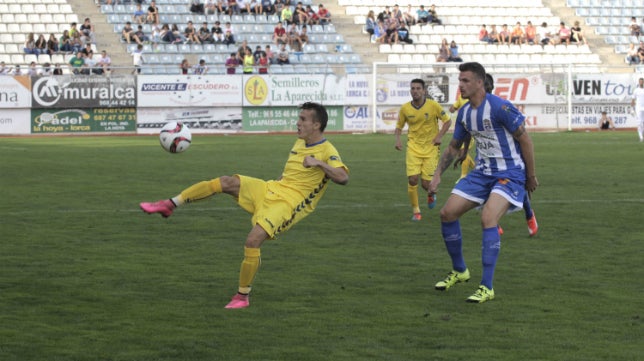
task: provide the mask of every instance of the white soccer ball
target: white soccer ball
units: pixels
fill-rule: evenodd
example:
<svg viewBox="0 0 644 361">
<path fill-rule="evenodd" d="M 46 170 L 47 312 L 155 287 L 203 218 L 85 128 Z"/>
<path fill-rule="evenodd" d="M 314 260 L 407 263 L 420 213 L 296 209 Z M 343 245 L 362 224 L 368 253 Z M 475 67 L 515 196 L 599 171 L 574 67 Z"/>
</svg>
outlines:
<svg viewBox="0 0 644 361">
<path fill-rule="evenodd" d="M 172 121 L 163 126 L 159 135 L 160 144 L 165 150 L 171 153 L 181 153 L 188 149 L 191 143 L 191 132 L 187 125 L 180 122 Z"/>
</svg>

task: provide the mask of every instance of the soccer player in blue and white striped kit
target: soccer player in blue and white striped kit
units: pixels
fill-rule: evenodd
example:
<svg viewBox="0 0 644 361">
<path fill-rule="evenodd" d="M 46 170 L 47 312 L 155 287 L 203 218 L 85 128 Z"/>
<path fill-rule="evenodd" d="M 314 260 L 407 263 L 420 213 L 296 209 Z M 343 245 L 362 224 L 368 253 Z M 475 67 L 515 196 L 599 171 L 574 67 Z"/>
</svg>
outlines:
<svg viewBox="0 0 644 361">
<path fill-rule="evenodd" d="M 459 150 L 465 139 L 470 136 L 475 139 L 477 152 L 474 170 L 456 184 L 448 200 L 440 211 L 442 236 L 452 261 L 452 270 L 445 279 L 435 285 L 436 290 L 447 290 L 456 283 L 469 281 L 470 273 L 464 260 L 462 249 L 462 235 L 459 220 L 461 216 L 471 209 L 482 206 L 481 217 L 482 231 L 482 263 L 483 269 L 481 282 L 476 292 L 467 298 L 467 302 L 482 303 L 494 298 L 493 276 L 500 249 L 500 235 L 497 227 L 500 219 L 506 212 L 522 209 L 525 192 L 532 193 L 538 186 L 535 168 L 533 143 L 525 128 L 525 117 L 510 102 L 485 91 L 485 69 L 480 63 L 470 62 L 459 65 L 459 88 L 462 97 L 470 100 L 459 111 L 456 121 L 454 134 L 448 148 L 442 155 L 429 187 L 429 193 L 437 192 L 442 174 L 459 155 Z"/>
</svg>

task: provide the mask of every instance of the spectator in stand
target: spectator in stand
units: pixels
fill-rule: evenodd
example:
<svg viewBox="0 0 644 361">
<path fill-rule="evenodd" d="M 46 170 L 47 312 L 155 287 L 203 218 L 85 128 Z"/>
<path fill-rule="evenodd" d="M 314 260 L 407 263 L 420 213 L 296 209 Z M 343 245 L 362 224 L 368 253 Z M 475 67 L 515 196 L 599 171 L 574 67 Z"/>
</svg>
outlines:
<svg viewBox="0 0 644 361">
<path fill-rule="evenodd" d="M 249 14 L 250 12 L 250 0 L 236 0 L 237 2 L 237 6 L 239 10 L 239 14 Z"/>
<path fill-rule="evenodd" d="M 205 59 L 200 59 L 199 62 L 199 64 L 194 67 L 193 71 L 195 75 L 205 75 L 208 73 L 209 69 L 209 68 L 206 64 L 206 63 Z"/>
<path fill-rule="evenodd" d="M 445 62 L 449 61 L 450 56 L 450 52 L 449 45 L 446 39 L 447 38 L 443 38 L 440 46 L 439 47 L 439 52 L 436 59 L 437 62 Z"/>
<path fill-rule="evenodd" d="M 213 15 L 218 13 L 218 1 L 216 0 L 207 0 L 204 6 L 205 15 Z"/>
<path fill-rule="evenodd" d="M 147 10 L 146 22 L 150 24 L 160 25 L 159 24 L 159 11 L 154 0 L 152 0 Z"/>
<path fill-rule="evenodd" d="M 26 74 L 21 70 L 21 68 L 20 64 L 18 64 L 13 68 L 13 72 L 9 74 L 12 75 L 17 76 L 24 75 Z"/>
<path fill-rule="evenodd" d="M 276 45 L 288 43 L 288 37 L 286 31 L 283 26 L 281 21 L 277 23 L 273 33 L 273 41 Z"/>
<path fill-rule="evenodd" d="M 407 44 L 413 44 L 413 40 L 411 39 L 409 35 L 409 31 L 406 26 L 405 22 L 401 22 L 397 30 L 398 40 L 399 42 L 403 42 Z"/>
<path fill-rule="evenodd" d="M 587 41 L 584 35 L 579 21 L 575 21 L 573 27 L 571 27 L 571 41 L 577 43 L 579 46 L 583 42 L 584 45 L 587 45 Z"/>
<path fill-rule="evenodd" d="M 74 56 L 70 58 L 69 63 L 71 72 L 76 75 L 80 74 L 85 64 L 85 61 L 81 52 L 79 51 L 77 52 L 76 52 Z"/>
<path fill-rule="evenodd" d="M 247 40 L 243 40 L 242 43 L 238 49 L 237 54 L 238 59 L 243 66 L 243 61 L 247 50 L 251 52 L 252 54 L 252 50 L 248 44 Z"/>
<path fill-rule="evenodd" d="M 97 74 L 101 74 L 96 66 L 97 65 L 97 61 L 94 57 L 93 51 L 87 54 L 87 55 L 83 54 L 85 63 L 85 68 L 81 70 L 81 73 L 85 75 Z"/>
<path fill-rule="evenodd" d="M 517 22 L 511 33 L 511 44 L 515 44 L 520 45 L 524 43 L 525 41 L 525 34 L 520 22 Z"/>
<path fill-rule="evenodd" d="M 442 25 L 442 20 L 439 18 L 438 17 L 435 5 L 433 3 L 430 7 L 429 12 L 429 22 L 433 24 L 435 24 Z"/>
<path fill-rule="evenodd" d="M 12 73 L 13 68 L 6 65 L 5 61 L 0 61 L 0 75 L 8 75 Z"/>
<path fill-rule="evenodd" d="M 44 76 L 50 76 L 54 75 L 53 70 L 50 63 L 49 62 L 45 62 L 43 65 L 41 75 Z"/>
<path fill-rule="evenodd" d="M 456 44 L 454 40 L 452 40 L 449 47 L 449 54 L 448 61 L 451 62 L 463 62 L 463 60 L 459 55 L 459 48 L 457 44 Z"/>
<path fill-rule="evenodd" d="M 181 39 L 176 37 L 168 24 L 164 24 L 161 28 L 159 35 L 160 41 L 167 43 L 173 44 L 181 42 Z"/>
<path fill-rule="evenodd" d="M 255 63 L 254 58 L 250 49 L 251 48 L 246 48 L 243 57 L 242 63 L 243 73 L 246 74 L 252 74 L 253 72 Z"/>
<path fill-rule="evenodd" d="M 261 0 L 251 0 L 251 4 L 250 5 L 252 12 L 253 13 L 257 15 L 261 13 L 262 9 Z"/>
<path fill-rule="evenodd" d="M 268 73 L 268 69 L 270 65 L 270 61 L 269 61 L 266 53 L 265 52 L 261 52 L 260 57 L 257 63 L 259 65 L 258 72 L 261 74 L 266 74 Z"/>
<path fill-rule="evenodd" d="M 270 63 L 270 64 L 274 64 L 276 62 L 274 53 L 272 50 L 270 45 L 266 45 L 265 50 L 266 55 Z"/>
<path fill-rule="evenodd" d="M 75 32 L 75 33 L 71 40 L 72 52 L 74 52 L 74 53 L 82 50 L 83 48 L 83 44 L 81 40 L 80 34 L 79 32 Z"/>
<path fill-rule="evenodd" d="M 644 41 L 640 41 L 639 44 L 637 51 L 639 59 L 639 63 L 644 64 Z"/>
<path fill-rule="evenodd" d="M 56 63 L 53 70 L 53 75 L 63 75 L 64 73 L 62 67 L 59 63 Z"/>
<path fill-rule="evenodd" d="M 299 43 L 298 42 L 299 35 L 298 26 L 294 23 L 289 26 L 286 36 L 287 34 L 289 48 L 294 51 L 302 51 L 295 48 L 294 49 L 295 43 Z"/>
<path fill-rule="evenodd" d="M 640 24 L 639 25 L 635 17 L 631 17 L 631 22 L 629 25 L 629 27 L 630 35 L 637 38 L 641 35 L 642 31 Z"/>
<path fill-rule="evenodd" d="M 197 36 L 201 44 L 202 43 L 214 43 L 213 35 L 208 27 L 208 23 L 204 21 L 198 31 Z"/>
<path fill-rule="evenodd" d="M 636 65 L 640 63 L 640 58 L 638 54 L 638 49 L 636 48 L 634 43 L 629 43 L 629 48 L 627 52 L 626 59 L 629 65 Z"/>
<path fill-rule="evenodd" d="M 314 25 L 319 24 L 319 18 L 317 14 L 318 13 L 314 11 L 310 5 L 308 5 L 306 6 L 306 10 L 309 20 L 309 25 Z"/>
<path fill-rule="evenodd" d="M 490 43 L 491 43 L 491 40 L 489 36 L 489 32 L 487 31 L 486 26 L 484 23 L 480 28 L 478 37 L 479 41 Z"/>
<path fill-rule="evenodd" d="M 36 48 L 34 33 L 29 33 L 26 38 L 24 45 L 23 50 L 25 54 L 31 54 L 38 55 L 38 51 Z"/>
<path fill-rule="evenodd" d="M 69 35 L 72 38 L 74 38 L 78 32 L 77 25 L 77 23 L 75 22 L 73 22 L 70 24 Z"/>
<path fill-rule="evenodd" d="M 546 22 L 543 22 L 539 28 L 537 30 L 537 34 L 539 41 L 542 46 L 550 45 L 554 45 L 553 36 Z"/>
<path fill-rule="evenodd" d="M 227 74 L 234 74 L 236 73 L 236 69 L 239 64 L 236 55 L 237 54 L 233 52 L 226 61 L 225 64 Z"/>
<path fill-rule="evenodd" d="M 285 6 L 284 1 L 285 0 L 275 0 L 273 4 L 273 8 L 276 15 L 277 14 L 281 22 L 282 19 L 281 16 L 282 16 L 282 12 Z"/>
<path fill-rule="evenodd" d="M 291 25 L 294 22 L 293 17 L 293 13 L 290 7 L 288 6 L 284 6 L 281 12 L 280 18 L 282 23 L 283 22 L 287 24 L 287 25 Z"/>
<path fill-rule="evenodd" d="M 227 45 L 234 44 L 235 44 L 235 41 L 233 33 L 232 34 L 231 30 L 226 30 L 224 36 L 222 43 Z"/>
<path fill-rule="evenodd" d="M 122 30 L 122 39 L 128 43 L 129 45 L 133 40 L 138 44 L 142 44 L 142 41 L 136 35 L 134 30 L 132 27 L 131 22 L 127 21 L 125 25 Z"/>
<path fill-rule="evenodd" d="M 369 34 L 370 38 L 374 33 L 375 28 L 377 25 L 375 17 L 375 14 L 373 10 L 370 10 L 367 15 L 365 25 L 365 31 Z"/>
<path fill-rule="evenodd" d="M 72 40 L 69 34 L 68 30 L 64 30 L 59 40 L 59 51 L 63 52 L 68 53 L 72 51 L 72 47 L 71 42 Z"/>
<path fill-rule="evenodd" d="M 185 36 L 179 29 L 177 25 L 178 24 L 172 24 L 171 29 L 171 31 L 174 37 L 180 41 L 177 41 L 183 43 L 187 42 L 187 38 Z"/>
<path fill-rule="evenodd" d="M 393 9 L 392 10 L 391 14 L 393 19 L 395 19 L 398 24 L 403 23 L 404 21 L 404 17 L 402 12 L 400 9 L 398 4 L 395 4 Z"/>
<path fill-rule="evenodd" d="M 560 22 L 560 27 L 558 31 L 557 30 L 558 41 L 559 39 L 558 44 L 562 44 L 564 43 L 569 46 L 570 42 L 571 32 L 569 28 L 567 28 L 564 22 Z"/>
<path fill-rule="evenodd" d="M 299 1 L 296 6 L 294 12 L 294 23 L 298 25 L 306 24 L 310 23 L 308 21 L 308 15 L 301 1 Z"/>
<path fill-rule="evenodd" d="M 132 22 L 137 24 L 141 24 L 145 23 L 146 19 L 146 13 L 142 8 L 142 4 L 138 3 L 132 17 Z"/>
<path fill-rule="evenodd" d="M 201 43 L 198 36 L 193 24 L 192 21 L 188 21 L 187 27 L 184 30 L 184 35 L 187 39 L 187 43 L 194 43 L 201 44 Z"/>
<path fill-rule="evenodd" d="M 149 36 L 146 35 L 143 30 L 143 26 L 138 24 L 137 29 L 134 34 L 142 42 L 149 42 L 150 40 Z"/>
<path fill-rule="evenodd" d="M 26 73 L 27 76 L 35 76 L 40 75 L 38 69 L 37 70 L 37 65 L 35 61 L 32 61 L 29 66 Z"/>
<path fill-rule="evenodd" d="M 141 72 L 141 68 L 144 62 L 143 55 L 143 45 L 137 45 L 137 46 L 136 50 L 132 52 L 133 63 L 134 69 L 132 72 L 133 76 L 135 74 L 140 74 Z M 167 24 L 163 26 L 167 26 Z"/>
<path fill-rule="evenodd" d="M 408 27 L 412 26 L 416 24 L 416 20 L 415 13 L 413 12 L 411 4 L 408 4 L 407 9 L 407 11 L 403 13 L 404 22 L 405 22 Z"/>
<path fill-rule="evenodd" d="M 110 74 L 111 70 L 111 59 L 108 54 L 106 50 L 102 50 L 101 53 L 101 58 L 97 60 L 97 67 L 101 70 L 100 74 Z"/>
<path fill-rule="evenodd" d="M 299 50 L 295 50 L 298 51 L 303 51 L 303 49 L 304 45 L 308 43 L 309 40 L 307 27 L 305 24 L 299 32 L 298 31 L 297 43 L 295 44 Z"/>
<path fill-rule="evenodd" d="M 81 52 L 85 57 L 86 59 L 89 54 L 93 54 L 94 50 L 93 52 L 92 44 L 88 43 L 87 43 L 83 49 L 82 48 Z"/>
<path fill-rule="evenodd" d="M 398 44 L 399 40 L 398 35 L 396 22 L 393 18 L 389 20 L 389 24 L 386 30 L 386 43 L 391 44 Z"/>
<path fill-rule="evenodd" d="M 319 4 L 318 8 L 317 15 L 319 19 L 319 24 L 324 25 L 331 23 L 331 13 L 325 8 L 323 4 Z"/>
<path fill-rule="evenodd" d="M 266 14 L 271 15 L 275 13 L 272 1 L 270 0 L 262 0 L 260 1 L 259 14 L 261 15 Z"/>
<path fill-rule="evenodd" d="M 44 36 L 43 34 L 40 34 L 35 42 L 35 46 L 38 54 L 49 54 L 47 46 L 47 41 Z"/>
<path fill-rule="evenodd" d="M 285 44 L 281 44 L 280 49 L 277 55 L 277 63 L 281 65 L 286 64 L 290 64 L 289 55 Z"/>
<path fill-rule="evenodd" d="M 387 33 L 384 27 L 384 23 L 382 20 L 378 20 L 377 26 L 374 29 L 373 43 L 374 42 L 380 44 L 384 44 L 386 40 Z"/>
<path fill-rule="evenodd" d="M 499 33 L 497 29 L 496 25 L 491 25 L 490 32 L 489 30 L 488 36 L 490 40 L 489 44 L 498 43 L 500 42 L 500 38 Z"/>
<path fill-rule="evenodd" d="M 85 18 L 83 24 L 81 25 L 79 30 L 80 30 L 82 41 L 86 43 L 88 42 L 95 43 L 95 34 L 94 25 L 91 23 L 90 18 Z"/>
<path fill-rule="evenodd" d="M 236 0 L 227 0 L 227 9 L 228 15 L 239 14 L 239 6 Z"/>
<path fill-rule="evenodd" d="M 421 25 L 426 24 L 430 22 L 430 15 L 428 11 L 424 8 L 424 5 L 420 5 L 420 7 L 417 11 L 417 22 Z"/>
<path fill-rule="evenodd" d="M 49 54 L 53 54 L 58 53 L 60 49 L 59 46 L 59 42 L 54 33 L 51 33 L 47 42 L 47 50 Z"/>
<path fill-rule="evenodd" d="M 377 20 L 384 20 L 382 21 L 386 23 L 387 27 L 388 25 L 389 20 L 392 16 L 392 14 L 390 9 L 389 6 L 385 6 L 385 8 L 382 12 L 377 15 Z"/>
<path fill-rule="evenodd" d="M 205 14 L 205 8 L 204 4 L 201 3 L 200 0 L 192 0 L 191 3 L 190 7 L 189 9 L 191 13 L 196 14 Z"/>
<path fill-rule="evenodd" d="M 501 44 L 503 45 L 508 44 L 509 46 L 510 42 L 510 32 L 508 29 L 508 28 L 507 24 L 503 24 L 500 32 L 499 33 L 499 39 Z"/>
<path fill-rule="evenodd" d="M 184 58 L 181 62 L 179 66 L 180 68 L 181 74 L 185 75 L 189 74 L 190 68 L 191 70 L 191 65 L 190 65 L 188 60 Z"/>
<path fill-rule="evenodd" d="M 538 42 L 537 37 L 537 30 L 535 26 L 533 25 L 531 21 L 528 21 L 526 26 L 525 29 L 525 40 L 527 44 L 532 45 L 536 44 Z"/>
<path fill-rule="evenodd" d="M 216 43 L 222 42 L 224 38 L 224 35 L 223 30 L 220 25 L 220 21 L 216 21 L 214 25 L 211 30 L 211 34 L 212 40 Z"/>
<path fill-rule="evenodd" d="M 263 48 L 259 45 L 257 45 L 254 52 L 253 51 L 253 55 L 255 63 L 258 63 L 262 53 L 265 52 L 261 49 Z"/>
</svg>

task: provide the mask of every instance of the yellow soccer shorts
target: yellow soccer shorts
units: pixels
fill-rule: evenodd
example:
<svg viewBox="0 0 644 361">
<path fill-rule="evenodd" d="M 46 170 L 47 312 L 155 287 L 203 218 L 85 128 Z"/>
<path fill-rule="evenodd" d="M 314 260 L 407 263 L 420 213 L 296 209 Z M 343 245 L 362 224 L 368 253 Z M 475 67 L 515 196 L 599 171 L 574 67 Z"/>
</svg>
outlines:
<svg viewBox="0 0 644 361">
<path fill-rule="evenodd" d="M 408 151 L 406 155 L 406 174 L 408 177 L 421 174 L 421 179 L 426 180 L 431 180 L 437 167 L 440 156 L 440 152 L 439 147 L 432 147 L 430 153 L 425 156 L 419 156 L 412 152 Z"/>
<path fill-rule="evenodd" d="M 303 218 L 306 214 L 297 215 L 294 211 L 294 207 L 285 199 L 279 194 L 270 191 L 269 182 L 261 179 L 240 175 L 236 175 L 240 180 L 240 184 L 239 197 L 237 201 L 239 206 L 253 215 L 251 221 L 253 225 L 258 224 L 266 231 L 272 240 L 280 233 L 285 231 L 293 226 L 298 221 Z"/>
</svg>

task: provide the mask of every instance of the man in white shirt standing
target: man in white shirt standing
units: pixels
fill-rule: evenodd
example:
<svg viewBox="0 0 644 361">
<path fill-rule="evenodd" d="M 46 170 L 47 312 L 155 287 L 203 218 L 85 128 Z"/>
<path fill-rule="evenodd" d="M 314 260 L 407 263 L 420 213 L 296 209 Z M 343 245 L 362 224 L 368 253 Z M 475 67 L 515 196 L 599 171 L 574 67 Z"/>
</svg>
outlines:
<svg viewBox="0 0 644 361">
<path fill-rule="evenodd" d="M 638 133 L 640 142 L 644 142 L 644 78 L 639 78 L 638 85 L 636 89 L 634 90 L 632 99 L 631 104 L 634 108 L 635 112 L 635 116 L 638 122 Z"/>
</svg>

